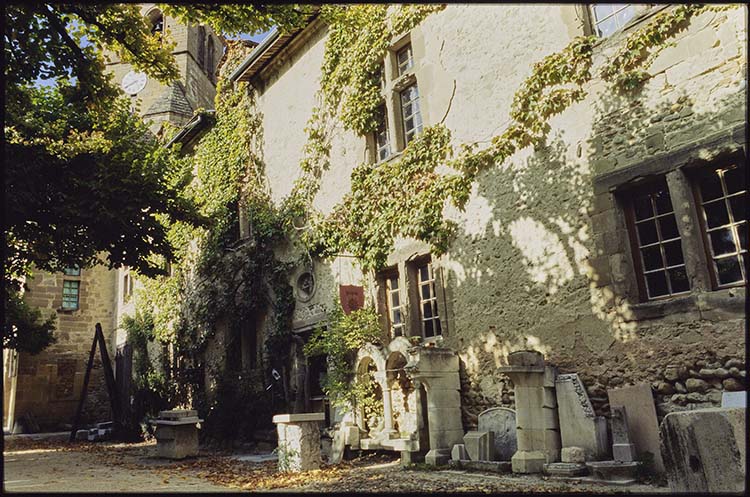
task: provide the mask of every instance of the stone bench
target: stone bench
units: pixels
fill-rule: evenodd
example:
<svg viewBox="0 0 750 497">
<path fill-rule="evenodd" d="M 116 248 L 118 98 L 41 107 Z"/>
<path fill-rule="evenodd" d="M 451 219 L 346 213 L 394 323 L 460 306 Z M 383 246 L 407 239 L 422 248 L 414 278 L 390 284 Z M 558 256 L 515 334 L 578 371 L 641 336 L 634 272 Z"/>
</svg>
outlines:
<svg viewBox="0 0 750 497">
<path fill-rule="evenodd" d="M 172 410 L 159 412 L 159 419 L 150 422 L 156 426 L 155 436 L 157 440 L 157 451 L 158 457 L 173 459 L 181 459 L 198 455 L 198 430 L 197 423 L 204 421 L 199 419 L 195 410 Z"/>
</svg>

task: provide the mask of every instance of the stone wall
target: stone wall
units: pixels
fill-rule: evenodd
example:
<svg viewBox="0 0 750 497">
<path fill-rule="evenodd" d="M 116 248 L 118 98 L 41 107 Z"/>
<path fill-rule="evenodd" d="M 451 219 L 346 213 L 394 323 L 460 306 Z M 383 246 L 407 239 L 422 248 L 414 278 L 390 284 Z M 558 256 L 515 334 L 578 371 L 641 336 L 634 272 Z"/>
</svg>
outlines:
<svg viewBox="0 0 750 497">
<path fill-rule="evenodd" d="M 116 271 L 107 270 L 103 265 L 81 271 L 79 309 L 74 311 L 62 310 L 62 287 L 63 275 L 37 271 L 29 281 L 25 298 L 29 305 L 40 308 L 46 318 L 51 312 L 57 315 L 56 332 L 57 342 L 37 355 L 19 354 L 15 416 L 17 420 L 29 412 L 43 429 L 58 429 L 65 424 L 72 424 L 77 409 L 96 323 L 101 323 L 113 370 L 115 361 L 114 338 L 115 323 L 114 318 L 115 281 Z M 96 357 L 91 375 L 82 419 L 83 423 L 111 421 L 110 404 L 98 347 Z"/>
<path fill-rule="evenodd" d="M 539 350 L 563 373 L 576 371 L 586 385 L 597 414 L 608 414 L 606 388 L 645 381 L 656 388 L 660 414 L 702 403 L 716 404 L 720 391 L 738 386 L 728 378 L 704 377 L 709 386 L 691 381 L 693 392 L 671 394 L 665 377 L 669 365 L 701 376 L 700 370 L 743 366 L 743 287 L 715 291 L 709 286 L 694 285 L 689 295 L 651 302 L 640 302 L 621 202 L 620 187 L 634 177 L 671 173 L 694 160 L 738 149 L 744 135 L 746 54 L 745 10 L 736 7 L 726 12 L 701 14 L 655 59 L 651 78 L 641 93 L 633 97 L 617 96 L 597 77 L 587 87 L 589 97 L 555 118 L 545 146 L 520 151 L 503 164 L 479 176 L 465 211 L 446 210 L 460 227 L 447 255 L 435 260 L 445 276 L 445 308 L 440 312 L 450 323 L 442 344 L 460 352 L 464 426 L 473 426 L 476 414 L 490 405 L 513 405 L 512 383 L 498 371 L 511 351 L 529 348 Z M 506 126 L 513 94 L 539 59 L 564 47 L 584 30 L 579 6 L 450 5 L 443 11 L 430 16 L 410 34 L 425 126 L 444 120 L 456 143 L 485 142 Z M 315 104 L 325 40 L 325 28 L 310 29 L 276 57 L 256 79 L 264 136 L 263 158 L 275 202 L 289 194 L 305 142 L 304 128 Z M 345 195 L 352 169 L 367 157 L 365 139 L 340 130 L 333 143 L 330 169 L 325 173 L 314 205 L 325 213 Z M 626 29 L 600 42 L 595 49 L 594 74 L 631 33 L 662 8 L 647 10 Z M 340 280 L 320 277 L 317 293 L 333 295 Z M 691 249 L 692 273 L 706 272 L 707 260 Z M 685 244 L 699 230 L 687 220 L 680 220 Z M 409 255 L 418 244 L 400 239 L 395 252 Z M 335 275 L 339 260 L 333 260 L 328 271 L 321 263 L 315 271 Z M 742 381 L 740 373 L 728 373 L 733 380 Z M 357 284 L 375 285 L 369 277 Z M 688 203 L 681 211 L 695 209 Z"/>
</svg>

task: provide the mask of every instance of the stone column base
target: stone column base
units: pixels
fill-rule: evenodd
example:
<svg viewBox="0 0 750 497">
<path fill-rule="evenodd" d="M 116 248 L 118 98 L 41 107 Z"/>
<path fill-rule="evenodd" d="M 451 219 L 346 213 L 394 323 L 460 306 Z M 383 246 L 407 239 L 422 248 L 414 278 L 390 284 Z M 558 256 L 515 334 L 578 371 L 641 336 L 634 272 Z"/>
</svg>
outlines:
<svg viewBox="0 0 750 497">
<path fill-rule="evenodd" d="M 512 470 L 513 473 L 522 473 L 526 474 L 531 473 L 540 473 L 542 472 L 547 461 L 544 452 L 540 451 L 519 451 L 511 458 Z"/>
</svg>

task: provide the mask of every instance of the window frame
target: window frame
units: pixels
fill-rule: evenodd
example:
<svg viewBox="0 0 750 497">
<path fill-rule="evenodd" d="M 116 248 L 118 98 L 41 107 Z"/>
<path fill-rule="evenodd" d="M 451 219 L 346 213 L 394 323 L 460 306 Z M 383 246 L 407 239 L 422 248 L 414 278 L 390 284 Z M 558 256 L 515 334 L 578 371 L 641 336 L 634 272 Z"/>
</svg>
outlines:
<svg viewBox="0 0 750 497">
<path fill-rule="evenodd" d="M 82 273 L 81 267 L 70 267 L 68 268 L 64 268 L 62 274 L 62 283 L 61 302 L 59 310 L 65 312 L 72 312 L 80 310 L 81 306 Z M 76 301 L 75 303 L 75 307 L 66 306 L 66 295 L 70 295 L 70 293 L 66 293 L 66 285 L 75 283 L 76 287 L 75 296 Z"/>
<path fill-rule="evenodd" d="M 621 31 L 628 26 L 629 23 L 638 17 L 638 15 L 645 6 L 631 3 L 619 4 L 593 3 L 585 5 L 588 19 L 589 28 L 592 34 L 596 36 L 600 39 L 605 39 Z M 622 7 L 599 20 L 596 15 L 594 8 L 597 5 L 614 5 Z M 614 18 L 617 25 L 616 29 L 607 35 L 600 34 L 597 26 L 603 22 L 610 18 Z M 620 26 L 616 16 L 616 15 L 629 7 L 633 9 L 633 13 L 631 17 Z"/>
<path fill-rule="evenodd" d="M 414 268 L 416 276 L 417 308 L 418 306 L 417 314 L 419 321 L 420 332 L 423 340 L 428 341 L 438 339 L 443 336 L 439 308 L 439 299 L 436 286 L 437 282 L 436 272 L 431 259 L 429 258 L 414 264 Z M 427 301 L 430 303 L 432 316 L 425 319 L 423 307 Z M 433 334 L 427 337 L 425 322 L 431 320 L 433 328 Z M 423 298 L 422 289 L 426 284 L 429 287 L 430 297 L 426 299 Z M 423 282 L 421 273 L 423 268 L 427 268 L 429 279 Z"/>
<path fill-rule="evenodd" d="M 619 194 L 621 198 L 626 222 L 626 228 L 638 291 L 638 298 L 640 303 L 659 301 L 688 295 L 694 290 L 690 285 L 690 276 L 687 266 L 684 247 L 684 237 L 676 218 L 676 214 L 671 191 L 664 175 L 642 184 L 634 185 L 622 190 Z M 652 193 L 659 189 L 665 189 L 669 194 L 672 208 L 671 215 L 674 217 L 679 237 L 662 240 L 661 231 L 657 218 L 669 214 L 660 214 L 654 211 L 652 217 L 636 221 L 634 200 L 638 196 Z M 646 274 L 659 270 L 652 270 L 646 271 L 642 258 L 641 248 L 659 246 L 663 265 L 660 270 L 664 270 L 668 294 L 651 297 L 649 292 Z M 653 219 L 657 232 L 657 241 L 650 244 L 641 245 L 637 231 L 637 222 Z M 672 284 L 667 270 L 676 267 L 683 267 L 688 281 L 688 290 L 672 293 Z M 682 258 L 682 264 L 668 266 L 664 244 L 679 241 Z"/>
<path fill-rule="evenodd" d="M 720 161 L 713 161 L 700 167 L 695 167 L 689 177 L 692 195 L 692 202 L 699 225 L 700 235 L 703 246 L 709 279 L 712 291 L 746 286 L 749 280 L 748 275 L 750 269 L 745 263 L 746 258 L 741 255 L 750 253 L 747 247 L 743 253 L 736 227 L 743 222 L 736 222 L 731 211 L 731 207 L 727 206 L 727 211 L 730 221 L 728 225 L 731 229 L 738 250 L 730 254 L 740 259 L 740 271 L 743 276 L 742 280 L 730 283 L 720 284 L 714 256 L 712 243 L 710 239 L 709 230 L 721 229 L 720 227 L 708 228 L 707 217 L 704 207 L 703 197 L 700 191 L 700 181 L 707 176 L 713 174 L 718 170 L 728 170 L 734 168 L 744 168 L 747 182 L 747 165 L 743 154 L 735 154 Z M 726 191 L 726 187 L 722 179 L 722 196 L 707 202 L 711 203 L 720 199 L 726 204 L 728 198 L 737 194 L 723 195 Z M 738 195 L 744 195 L 745 201 L 745 207 L 747 211 L 748 189 Z M 750 225 L 747 218 L 743 220 L 746 225 Z M 721 254 L 726 257 L 730 255 Z"/>
</svg>

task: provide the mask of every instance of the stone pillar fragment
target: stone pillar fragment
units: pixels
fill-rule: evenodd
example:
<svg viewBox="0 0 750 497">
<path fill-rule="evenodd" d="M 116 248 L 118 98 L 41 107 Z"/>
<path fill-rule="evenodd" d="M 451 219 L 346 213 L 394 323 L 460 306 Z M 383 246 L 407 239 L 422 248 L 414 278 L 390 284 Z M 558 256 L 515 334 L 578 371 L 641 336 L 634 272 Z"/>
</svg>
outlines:
<svg viewBox="0 0 750 497">
<path fill-rule="evenodd" d="M 273 422 L 277 424 L 278 438 L 278 457 L 279 471 L 286 472 L 298 472 L 319 469 L 321 462 L 321 448 L 319 423 L 325 420 L 325 413 L 307 413 L 303 414 L 284 414 L 273 416 Z"/>
</svg>

